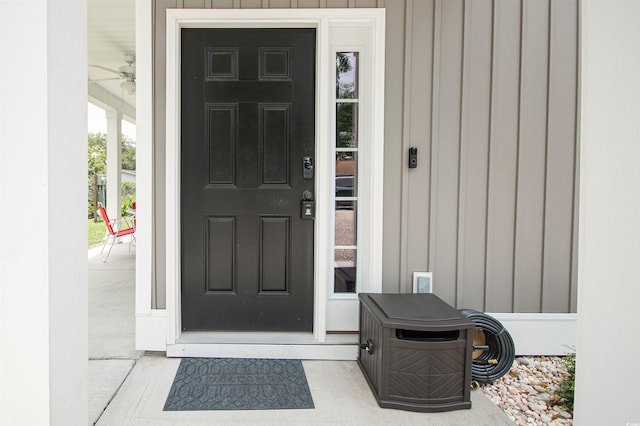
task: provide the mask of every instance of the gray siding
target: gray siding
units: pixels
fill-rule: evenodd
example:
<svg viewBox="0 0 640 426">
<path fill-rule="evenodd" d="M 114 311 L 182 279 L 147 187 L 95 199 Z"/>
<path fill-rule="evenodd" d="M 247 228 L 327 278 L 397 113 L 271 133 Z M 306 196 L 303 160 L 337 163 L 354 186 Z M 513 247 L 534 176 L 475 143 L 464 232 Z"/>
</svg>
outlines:
<svg viewBox="0 0 640 426">
<path fill-rule="evenodd" d="M 576 158 L 578 0 L 157 0 L 154 9 L 156 197 L 156 307 L 165 307 L 164 201 L 165 8 L 262 8 L 387 7 L 386 57 L 384 251 L 383 278 L 385 292 L 410 292 L 413 271 L 434 271 L 435 292 L 451 305 L 497 312 L 575 312 L 576 302 Z M 418 168 L 406 168 L 408 147 L 418 147 Z"/>
<path fill-rule="evenodd" d="M 412 271 L 433 270 L 436 293 L 453 305 L 497 312 L 575 312 L 575 230 L 577 70 L 577 1 L 573 0 L 450 0 L 439 0 L 406 2 L 407 42 L 405 101 L 404 152 L 411 146 L 419 147 L 419 165 L 418 169 L 402 171 L 408 175 L 402 189 L 406 207 L 403 212 L 402 264 L 406 266 L 398 291 L 408 290 Z"/>
<path fill-rule="evenodd" d="M 402 165 L 404 160 L 402 147 L 403 131 L 403 109 L 405 85 L 404 73 L 405 47 L 404 35 L 405 25 L 404 0 L 386 0 L 386 55 L 385 108 L 384 185 L 384 198 L 383 215 L 384 219 L 383 240 L 383 292 L 398 292 L 397 288 L 403 268 L 399 254 L 402 246 L 401 229 L 402 195 L 400 191 L 404 177 Z"/>
</svg>

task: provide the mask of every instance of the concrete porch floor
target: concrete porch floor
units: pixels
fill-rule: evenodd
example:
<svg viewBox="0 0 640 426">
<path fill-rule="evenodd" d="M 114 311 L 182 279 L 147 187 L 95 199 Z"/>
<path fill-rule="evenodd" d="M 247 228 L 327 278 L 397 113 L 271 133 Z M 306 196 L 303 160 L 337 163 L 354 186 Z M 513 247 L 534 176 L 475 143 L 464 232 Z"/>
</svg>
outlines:
<svg viewBox="0 0 640 426">
<path fill-rule="evenodd" d="M 88 259 L 89 287 L 89 425 L 210 425 L 228 424 L 251 425 L 302 425 L 306 424 L 359 425 L 412 425 L 417 424 L 440 425 L 513 425 L 509 418 L 479 391 L 471 391 L 472 409 L 441 413 L 416 413 L 379 407 L 357 364 L 351 361 L 302 361 L 316 409 L 296 410 L 163 412 L 163 407 L 180 361 L 176 358 L 167 358 L 164 353 L 147 353 L 134 350 L 134 329 L 135 248 L 129 253 L 127 243 L 115 245 L 107 263 L 101 263 L 99 248 L 90 250 Z"/>
</svg>

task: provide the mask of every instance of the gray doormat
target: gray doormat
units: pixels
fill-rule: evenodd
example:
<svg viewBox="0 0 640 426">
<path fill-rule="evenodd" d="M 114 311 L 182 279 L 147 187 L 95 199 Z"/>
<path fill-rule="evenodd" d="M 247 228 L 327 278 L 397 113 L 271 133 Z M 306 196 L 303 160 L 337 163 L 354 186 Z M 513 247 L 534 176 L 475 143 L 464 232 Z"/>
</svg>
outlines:
<svg viewBox="0 0 640 426">
<path fill-rule="evenodd" d="M 301 360 L 252 359 L 203 358 L 182 358 L 164 407 L 164 411 L 217 410 L 257 410 L 280 409 L 309 409 L 314 407 Z"/>
</svg>

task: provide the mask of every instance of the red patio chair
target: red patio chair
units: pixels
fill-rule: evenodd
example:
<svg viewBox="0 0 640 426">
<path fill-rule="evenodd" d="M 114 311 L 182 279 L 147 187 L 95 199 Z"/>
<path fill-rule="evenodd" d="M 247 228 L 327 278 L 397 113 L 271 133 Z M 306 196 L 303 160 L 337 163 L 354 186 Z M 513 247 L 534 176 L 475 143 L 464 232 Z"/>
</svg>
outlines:
<svg viewBox="0 0 640 426">
<path fill-rule="evenodd" d="M 102 203 L 98 203 L 98 214 L 104 221 L 106 228 L 105 242 L 100 254 L 101 259 L 106 263 L 114 244 L 118 237 L 129 235 L 131 235 L 131 239 L 129 243 L 129 250 L 131 249 L 131 245 L 135 243 L 135 226 L 126 218 L 118 218 L 109 220 L 107 213 Z M 108 244 L 109 248 L 105 257 L 104 255 L 104 251 Z"/>
</svg>

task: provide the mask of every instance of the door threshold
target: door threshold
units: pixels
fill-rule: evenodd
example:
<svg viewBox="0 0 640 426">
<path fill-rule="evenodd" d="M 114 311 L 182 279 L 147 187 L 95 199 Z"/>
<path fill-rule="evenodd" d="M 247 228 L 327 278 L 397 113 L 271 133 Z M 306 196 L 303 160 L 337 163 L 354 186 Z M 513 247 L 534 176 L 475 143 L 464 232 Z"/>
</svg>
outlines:
<svg viewBox="0 0 640 426">
<path fill-rule="evenodd" d="M 356 360 L 358 355 L 358 334 L 329 334 L 324 342 L 318 342 L 312 333 L 254 332 L 247 333 L 227 332 L 185 332 L 177 339 L 175 344 L 168 344 L 166 348 L 167 357 L 207 357 L 236 358 L 261 358 L 321 360 Z"/>
<path fill-rule="evenodd" d="M 269 344 L 314 344 L 316 341 L 312 332 L 226 332 L 208 332 L 190 331 L 188 332 L 182 332 L 176 342 L 178 344 L 187 344 L 191 343 L 204 344 L 211 343 L 216 344 L 220 343 L 227 344 L 250 344 L 254 343 Z"/>
<path fill-rule="evenodd" d="M 166 356 L 172 357 L 230 358 L 289 359 L 320 360 L 344 360 L 353 361 L 357 359 L 359 348 L 357 344 L 251 344 L 221 344 L 207 343 L 201 344 L 188 343 L 167 345 L 166 350 Z"/>
<path fill-rule="evenodd" d="M 176 340 L 176 344 L 259 344 L 282 345 L 289 345 L 293 344 L 300 345 L 348 344 L 358 344 L 358 333 L 340 334 L 328 334 L 324 342 L 318 342 L 312 332 L 204 332 L 190 331 L 184 332 Z"/>
</svg>

